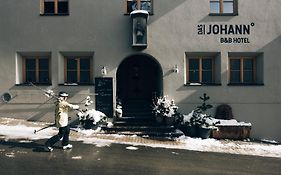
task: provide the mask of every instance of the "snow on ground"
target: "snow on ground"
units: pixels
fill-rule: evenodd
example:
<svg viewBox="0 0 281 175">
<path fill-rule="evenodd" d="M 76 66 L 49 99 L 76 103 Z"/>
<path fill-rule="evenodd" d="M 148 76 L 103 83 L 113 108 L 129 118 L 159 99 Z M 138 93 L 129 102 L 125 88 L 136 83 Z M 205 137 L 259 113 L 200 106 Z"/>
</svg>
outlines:
<svg viewBox="0 0 281 175">
<path fill-rule="evenodd" d="M 49 128 L 45 130 L 43 130 L 35 134 L 34 135 L 34 131 L 40 129 L 40 127 L 28 127 L 24 125 L 8 126 L 4 125 L 0 125 L 0 135 L 2 135 L 9 139 L 22 139 L 33 140 L 44 139 L 48 138 L 57 133 L 57 130 L 54 128 Z"/>
<path fill-rule="evenodd" d="M 126 149 L 131 150 L 138 150 L 138 148 L 133 146 L 129 146 L 127 147 L 126 148 Z"/>
<path fill-rule="evenodd" d="M 86 144 L 92 144 L 98 147 L 110 146 L 113 143 L 132 145 L 125 148 L 134 151 L 138 150 L 138 146 L 146 146 L 158 148 L 177 149 L 191 150 L 195 151 L 210 152 L 215 152 L 235 154 L 251 155 L 269 157 L 274 157 L 281 158 L 281 145 L 260 143 L 247 141 L 236 141 L 224 140 L 208 139 L 192 138 L 184 136 L 180 137 L 173 141 L 162 141 L 156 140 L 152 138 L 147 137 L 139 137 L 135 135 L 131 136 L 120 135 L 116 134 L 103 134 L 99 132 L 91 130 L 84 130 L 76 129 L 76 131 L 71 132 L 70 139 L 73 141 L 81 141 Z M 0 139 L 6 139 L 4 140 L 14 139 L 18 139 L 19 142 L 26 143 L 36 140 L 49 138 L 54 135 L 59 131 L 53 127 L 48 128 L 39 132 L 38 131 L 35 135 L 34 130 L 37 130 L 47 125 L 39 124 L 35 122 L 31 123 L 22 122 L 3 122 L 3 119 L 1 119 L 0 126 Z M 73 157 L 73 159 L 80 159 L 80 157 Z M 12 154 L 7 156 L 14 156 Z"/>
</svg>

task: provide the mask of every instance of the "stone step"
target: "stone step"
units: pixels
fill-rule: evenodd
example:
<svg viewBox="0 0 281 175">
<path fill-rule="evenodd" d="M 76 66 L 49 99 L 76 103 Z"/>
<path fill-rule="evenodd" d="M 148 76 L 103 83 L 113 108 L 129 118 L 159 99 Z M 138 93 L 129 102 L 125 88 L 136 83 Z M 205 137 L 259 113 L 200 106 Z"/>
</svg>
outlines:
<svg viewBox="0 0 281 175">
<path fill-rule="evenodd" d="M 156 119 L 152 116 L 146 115 L 148 116 L 144 116 L 141 118 L 130 116 L 129 117 L 125 116 L 124 117 L 116 118 L 115 121 L 150 121 Z"/>
<path fill-rule="evenodd" d="M 173 126 L 165 125 L 163 124 L 161 125 L 155 121 L 155 118 L 152 113 L 152 108 L 151 103 L 145 101 L 139 100 L 140 101 L 134 100 L 129 100 L 131 101 L 126 101 L 122 105 L 123 113 L 123 117 L 119 118 L 116 118 L 114 122 L 114 126 L 111 128 L 104 128 L 105 132 L 108 133 L 116 134 L 133 135 L 144 136 L 163 137 L 178 137 L 184 134 Z"/>
<path fill-rule="evenodd" d="M 119 132 L 124 131 L 141 132 L 145 132 L 143 131 L 150 132 L 171 132 L 175 130 L 175 127 L 173 126 L 114 126 L 110 128 L 106 128 L 107 131 L 117 131 Z"/>
<path fill-rule="evenodd" d="M 145 112 L 131 112 L 133 111 L 129 112 L 124 112 L 123 110 L 123 117 L 131 117 L 140 118 L 144 118 L 148 116 L 152 116 L 153 115 L 151 111 Z"/>
<path fill-rule="evenodd" d="M 153 120 L 149 120 L 145 121 L 115 121 L 114 124 L 116 126 L 160 126 Z"/>
<path fill-rule="evenodd" d="M 135 109 L 143 109 L 143 110 L 147 109 L 151 109 L 152 107 L 151 103 L 149 103 L 144 101 L 134 102 L 136 101 L 132 101 L 128 102 L 122 103 L 122 107 L 126 109 L 128 108 Z"/>
<path fill-rule="evenodd" d="M 179 137 L 185 134 L 179 130 L 175 130 L 170 132 L 163 132 L 147 131 L 119 131 L 109 130 L 105 130 L 105 133 L 108 134 L 113 134 L 130 135 L 135 135 L 139 136 L 148 137 L 159 138 L 160 140 L 164 140 L 169 139 L 169 140 L 173 138 Z"/>
<path fill-rule="evenodd" d="M 145 102 L 141 103 L 137 103 L 131 102 L 133 103 L 128 102 L 130 103 L 122 103 L 122 106 L 127 107 L 143 108 L 147 108 L 147 107 L 151 108 L 152 106 L 152 104 L 150 103 Z"/>
<path fill-rule="evenodd" d="M 122 104 L 124 105 L 131 104 L 136 104 L 140 105 L 145 104 L 150 104 L 153 102 L 151 100 L 139 99 L 126 99 L 128 100 L 124 99 L 126 100 L 122 100 Z"/>
<path fill-rule="evenodd" d="M 154 117 L 152 116 L 144 116 L 140 117 L 123 117 L 115 119 L 114 124 L 114 125 L 118 126 L 122 125 L 120 126 L 142 126 L 142 125 L 144 126 L 149 125 L 149 126 L 153 125 L 157 125 L 157 124 Z"/>
<path fill-rule="evenodd" d="M 152 114 L 152 108 L 145 108 L 147 109 L 140 108 L 136 108 L 126 107 L 128 108 L 123 107 L 122 109 L 124 114 L 130 115 L 131 114 Z"/>
</svg>

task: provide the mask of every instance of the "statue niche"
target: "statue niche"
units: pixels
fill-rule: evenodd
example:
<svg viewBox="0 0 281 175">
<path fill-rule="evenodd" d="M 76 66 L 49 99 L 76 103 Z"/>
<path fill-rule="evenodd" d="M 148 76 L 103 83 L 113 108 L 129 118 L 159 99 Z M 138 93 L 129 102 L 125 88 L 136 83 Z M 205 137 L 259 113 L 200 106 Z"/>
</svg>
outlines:
<svg viewBox="0 0 281 175">
<path fill-rule="evenodd" d="M 147 47 L 147 24 L 148 12 L 143 10 L 136 10 L 132 12 L 131 11 L 132 25 L 132 42 L 133 40 L 132 46 L 136 47 L 140 46 L 141 47 Z"/>
</svg>

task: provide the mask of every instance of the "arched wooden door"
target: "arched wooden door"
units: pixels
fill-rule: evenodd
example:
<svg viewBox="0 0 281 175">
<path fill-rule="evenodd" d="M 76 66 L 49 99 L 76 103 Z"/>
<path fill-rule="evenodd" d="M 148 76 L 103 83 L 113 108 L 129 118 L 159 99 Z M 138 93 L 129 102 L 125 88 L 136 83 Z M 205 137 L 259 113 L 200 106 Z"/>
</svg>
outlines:
<svg viewBox="0 0 281 175">
<path fill-rule="evenodd" d="M 163 75 L 161 67 L 159 63 L 152 57 L 148 55 L 141 54 L 139 55 L 134 55 L 127 58 L 121 63 L 117 71 L 117 97 L 123 101 L 134 100 L 140 100 L 151 101 L 153 95 L 161 95 L 163 90 Z"/>
</svg>

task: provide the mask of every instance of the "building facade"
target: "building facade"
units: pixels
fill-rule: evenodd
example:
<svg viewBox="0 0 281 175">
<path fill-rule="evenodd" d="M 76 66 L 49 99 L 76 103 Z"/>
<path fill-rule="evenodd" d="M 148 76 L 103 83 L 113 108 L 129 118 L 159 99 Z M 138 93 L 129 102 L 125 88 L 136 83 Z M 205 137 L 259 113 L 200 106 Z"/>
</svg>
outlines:
<svg viewBox="0 0 281 175">
<path fill-rule="evenodd" d="M 41 89 L 52 89 L 56 92 L 63 91 L 69 92 L 71 102 L 81 104 L 86 96 L 90 95 L 96 104 L 105 92 L 97 87 L 109 88 L 109 98 L 105 97 L 109 110 L 116 105 L 116 100 L 151 99 L 153 95 L 166 95 L 178 105 L 181 113 L 186 114 L 195 108 L 200 102 L 199 98 L 205 92 L 212 98 L 208 101 L 216 107 L 221 104 L 231 105 L 234 118 L 238 120 L 252 123 L 251 138 L 266 139 L 281 141 L 280 129 L 281 118 L 278 113 L 281 106 L 281 63 L 279 58 L 281 54 L 281 19 L 280 15 L 281 5 L 281 0 L 137 0 L 82 0 L 26 0 L 21 2 L 17 0 L 1 1 L 0 24 L 0 90 L 1 98 L 0 111 L 1 117 L 11 117 L 32 120 L 53 121 L 53 102 L 43 95 Z M 99 80 L 109 80 L 109 86 L 104 87 Z M 215 107 L 210 113 L 215 114 Z M 29 81 L 37 86 L 32 86 Z"/>
</svg>

